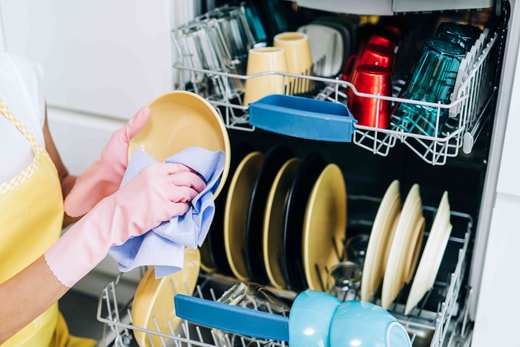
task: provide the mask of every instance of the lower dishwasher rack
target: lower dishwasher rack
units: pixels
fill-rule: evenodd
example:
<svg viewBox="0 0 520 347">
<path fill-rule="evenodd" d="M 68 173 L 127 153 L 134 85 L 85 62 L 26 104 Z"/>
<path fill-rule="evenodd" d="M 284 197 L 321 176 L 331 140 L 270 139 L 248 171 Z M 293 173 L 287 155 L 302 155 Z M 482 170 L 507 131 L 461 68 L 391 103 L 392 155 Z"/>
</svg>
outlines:
<svg viewBox="0 0 520 347">
<path fill-rule="evenodd" d="M 473 222 L 469 214 L 451 211 L 451 218 L 454 228 L 449 239 L 443 262 L 453 263 L 448 272 L 440 270 L 433 288 L 427 293 L 415 309 L 408 315 L 404 314 L 405 305 L 399 296 L 389 310 L 407 330 L 414 346 L 430 346 L 434 347 L 449 346 L 469 346 L 471 338 L 471 324 L 467 317 L 467 303 L 472 291 L 463 284 L 465 272 L 470 256 L 468 251 Z M 125 282 L 125 274 L 121 274 L 101 290 L 98 302 L 97 319 L 104 324 L 103 338 L 97 346 L 107 346 L 126 347 L 139 346 L 134 337 L 133 332 L 138 331 L 154 336 L 160 336 L 160 346 L 172 346 L 181 347 L 185 346 L 216 347 L 240 346 L 245 347 L 253 346 L 262 347 L 288 346 L 289 342 L 258 339 L 253 337 L 241 336 L 197 325 L 183 319 L 175 330 L 170 323 L 167 331 L 152 330 L 132 325 L 132 300 L 120 299 L 126 295 L 119 296 L 120 283 Z M 210 274 L 201 272 L 193 296 L 214 300 L 218 300 L 219 296 L 240 281 L 236 279 L 218 274 Z M 266 287 L 285 301 L 290 302 L 298 295 L 293 292 Z M 423 205 L 423 213 L 426 219 L 431 221 L 437 209 Z M 356 224 L 370 227 L 371 221 L 363 217 L 354 221 Z M 378 199 L 360 197 L 366 201 L 378 202 Z M 158 346 L 150 338 L 146 346 Z M 400 297 L 405 296 L 407 287 L 401 291 Z M 262 311 L 271 311 L 269 307 L 261 307 Z M 424 243 L 429 238 L 426 231 Z M 374 299 L 374 304 L 379 304 L 379 299 Z M 446 260 L 451 256 L 454 260 Z M 122 292 L 127 292 L 127 287 Z"/>
</svg>

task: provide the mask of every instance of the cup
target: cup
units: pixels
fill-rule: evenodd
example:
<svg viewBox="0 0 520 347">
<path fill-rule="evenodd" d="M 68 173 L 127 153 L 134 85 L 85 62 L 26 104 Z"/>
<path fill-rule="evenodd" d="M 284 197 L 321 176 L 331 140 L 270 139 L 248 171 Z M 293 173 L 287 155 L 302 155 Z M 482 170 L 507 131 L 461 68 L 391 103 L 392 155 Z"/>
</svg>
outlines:
<svg viewBox="0 0 520 347">
<path fill-rule="evenodd" d="M 253 48 L 255 41 L 247 20 L 240 7 L 232 6 L 221 6 L 210 11 L 201 17 L 199 17 L 199 20 L 214 20 L 219 27 L 222 34 L 222 37 L 229 51 L 230 56 L 236 69 L 238 74 L 244 74 L 246 70 L 246 63 L 249 49 Z"/>
<path fill-rule="evenodd" d="M 205 89 L 203 96 L 211 99 L 218 98 L 226 98 L 230 99 L 242 93 L 244 88 L 242 81 L 235 78 L 227 78 L 219 74 L 205 73 L 199 70 L 206 70 L 218 72 L 222 72 L 237 73 L 231 55 L 219 26 L 216 20 L 206 20 L 204 21 L 193 21 L 182 26 L 176 29 L 173 34 L 175 43 L 180 53 L 183 64 L 194 69 L 187 72 L 185 77 L 194 85 L 195 89 Z"/>
<path fill-rule="evenodd" d="M 454 43 L 463 47 L 467 53 L 475 43 L 479 37 L 482 32 L 480 28 L 472 25 L 453 22 L 441 22 L 436 31 L 435 38 L 443 40 Z"/>
<path fill-rule="evenodd" d="M 247 76 L 258 74 L 262 75 L 246 78 L 243 104 L 247 105 L 265 96 L 272 94 L 283 94 L 284 90 L 284 76 L 280 74 L 260 74 L 266 72 L 287 72 L 287 68 L 285 52 L 284 48 L 274 47 L 265 47 L 261 48 L 254 48 L 249 51 L 247 66 Z"/>
<path fill-rule="evenodd" d="M 305 75 L 311 75 L 313 66 L 313 61 L 309 39 L 305 33 L 297 32 L 285 32 L 276 35 L 273 40 L 273 46 L 285 49 L 285 53 L 287 65 L 287 72 L 292 74 Z M 310 87 L 310 82 L 308 79 L 290 78 L 288 80 L 289 89 L 288 87 L 289 94 L 301 94 L 309 91 Z"/>
<path fill-rule="evenodd" d="M 386 29 L 381 29 L 377 32 L 373 33 L 368 39 L 366 45 L 372 44 L 379 45 L 387 48 L 391 50 L 394 54 L 397 53 L 398 48 L 399 44 L 399 36 L 395 33 L 389 29 L 385 28 Z"/>
<path fill-rule="evenodd" d="M 352 77 L 352 73 L 355 71 L 356 67 L 360 65 L 378 65 L 393 70 L 395 63 L 395 54 L 391 48 L 376 44 L 370 43 L 364 47 L 359 55 L 351 55 L 348 59 L 344 69 L 343 78 L 344 80 L 351 81 Z"/>
<path fill-rule="evenodd" d="M 353 90 L 349 88 L 347 92 L 347 105 L 353 115 L 357 120 L 359 125 L 361 125 L 378 128 L 387 128 L 390 126 L 391 112 L 391 101 L 380 99 L 370 96 L 356 95 Z M 374 65 L 358 65 L 352 76 L 351 82 L 359 93 L 363 93 L 380 96 L 391 96 L 392 85 L 391 74 L 389 69 L 382 66 Z"/>
<path fill-rule="evenodd" d="M 437 39 L 429 39 L 425 43 L 420 57 L 408 82 L 400 96 L 401 98 L 445 105 L 449 104 L 456 80 L 460 65 L 465 53 L 464 48 L 454 43 Z M 440 135 L 449 115 L 449 108 L 402 102 L 396 105 L 394 114 L 397 126 L 405 131 L 428 136 L 436 136 Z"/>
<path fill-rule="evenodd" d="M 354 300 L 350 300 L 342 303 L 338 306 L 332 318 L 330 325 L 330 335 L 329 339 L 330 347 L 378 346 L 385 347 L 407 347 L 412 345 L 406 329 L 400 324 L 394 316 L 381 307 L 371 303 Z"/>
<path fill-rule="evenodd" d="M 329 330 L 332 318 L 341 301 L 333 295 L 324 292 L 313 290 L 306 290 L 298 294 L 292 305 L 289 316 L 289 345 L 294 346 L 303 347 L 318 346 L 329 347 Z"/>
</svg>

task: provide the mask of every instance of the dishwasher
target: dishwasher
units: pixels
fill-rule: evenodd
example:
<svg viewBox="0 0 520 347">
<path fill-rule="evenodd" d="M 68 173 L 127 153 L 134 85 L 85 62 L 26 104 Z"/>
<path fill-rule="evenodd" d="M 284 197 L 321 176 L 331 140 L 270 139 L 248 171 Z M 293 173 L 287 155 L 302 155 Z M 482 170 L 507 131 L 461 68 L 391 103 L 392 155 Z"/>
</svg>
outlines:
<svg viewBox="0 0 520 347">
<path fill-rule="evenodd" d="M 119 284 L 126 281 L 124 272 L 104 288 L 99 297 L 97 319 L 104 324 L 103 346 L 287 346 L 288 338 L 280 338 L 268 322 L 274 316 L 286 325 L 294 302 L 306 290 L 322 291 L 344 302 L 362 300 L 384 308 L 405 328 L 413 346 L 471 346 L 476 302 L 489 219 L 490 165 L 498 165 L 492 155 L 506 123 L 497 110 L 502 94 L 506 49 L 510 34 L 512 1 L 367 1 L 301 0 L 297 1 L 208 2 L 201 6 L 201 14 L 190 22 L 172 30 L 171 36 L 176 58 L 172 68 L 179 82 L 174 88 L 198 94 L 212 105 L 226 127 L 231 145 L 231 164 L 228 180 L 215 202 L 215 215 L 208 236 L 200 249 L 186 251 L 184 269 L 170 277 L 153 281 L 153 268 L 141 268 L 141 279 L 134 293 L 119 293 Z M 413 100 L 407 93 L 413 73 L 421 69 L 426 43 L 433 38 L 441 23 L 457 23 L 462 27 L 478 28 L 477 41 L 461 55 L 455 76 L 444 77 L 442 87 L 450 89 L 444 101 Z M 392 49 L 394 57 L 390 95 L 359 91 L 346 68 L 357 61 L 372 34 L 382 29 L 398 42 Z M 246 72 L 248 50 L 275 46 L 275 37 L 282 32 L 305 34 L 311 41 L 312 63 L 309 73 L 301 74 L 271 70 L 255 75 Z M 243 51 L 228 48 L 229 62 L 207 59 L 204 41 L 235 40 L 235 25 L 248 27 Z M 381 223 L 383 203 L 389 204 L 391 191 L 398 206 L 392 228 L 394 239 L 377 251 L 371 245 Z M 254 78 L 271 76 L 282 80 L 282 91 L 245 103 L 245 89 Z M 433 132 L 415 131 L 405 127 L 407 113 L 397 114 L 401 106 L 434 110 Z M 372 101 L 372 118 L 384 117 L 383 104 L 392 106 L 392 118 L 384 128 L 361 122 L 349 101 L 357 98 Z M 417 224 L 401 235 L 401 245 L 394 246 L 399 221 L 413 192 L 420 197 Z M 215 37 L 192 30 L 200 25 L 232 11 L 239 18 Z M 398 270 L 403 272 L 391 295 L 386 292 L 384 280 L 392 270 L 395 253 L 407 253 Z M 436 258 L 427 242 L 438 226 L 441 211 L 449 226 Z M 386 268 L 384 273 L 367 294 L 369 266 Z M 174 296 L 186 300 L 189 319 L 175 315 Z M 227 234 L 234 220 L 240 219 L 233 234 Z M 432 282 L 417 295 L 417 287 L 428 281 Z M 283 236 L 272 234 L 270 221 L 274 231 L 285 228 Z M 328 215 L 324 219 L 307 211 Z M 378 257 L 380 265 L 374 265 L 373 257 Z M 237 309 L 227 316 L 229 306 Z M 336 197 L 339 201 L 319 202 Z M 428 249 L 431 263 L 425 260 Z M 253 327 L 245 327 L 251 318 Z M 319 185 L 325 192 L 320 197 Z"/>
</svg>

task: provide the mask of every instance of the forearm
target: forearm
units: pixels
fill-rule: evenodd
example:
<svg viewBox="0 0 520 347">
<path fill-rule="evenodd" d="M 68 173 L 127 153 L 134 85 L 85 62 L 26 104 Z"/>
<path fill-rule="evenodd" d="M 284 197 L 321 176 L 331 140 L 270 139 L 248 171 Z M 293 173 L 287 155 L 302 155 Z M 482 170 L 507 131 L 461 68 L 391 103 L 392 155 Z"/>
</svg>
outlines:
<svg viewBox="0 0 520 347">
<path fill-rule="evenodd" d="M 65 286 L 57 279 L 49 268 L 42 255 L 35 262 L 7 281 L 0 285 L 0 344 L 33 320 L 59 299 L 67 292 L 69 288 Z"/>
</svg>

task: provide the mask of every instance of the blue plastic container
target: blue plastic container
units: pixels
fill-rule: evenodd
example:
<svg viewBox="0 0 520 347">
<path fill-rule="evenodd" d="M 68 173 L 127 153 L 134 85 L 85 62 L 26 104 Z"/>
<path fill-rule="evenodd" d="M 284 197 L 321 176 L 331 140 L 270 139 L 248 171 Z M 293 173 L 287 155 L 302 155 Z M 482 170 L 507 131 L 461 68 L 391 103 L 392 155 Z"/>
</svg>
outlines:
<svg viewBox="0 0 520 347">
<path fill-rule="evenodd" d="M 249 104 L 249 123 L 254 126 L 264 130 L 295 137 L 314 140 L 337 142 L 352 142 L 353 125 L 356 121 L 345 104 L 301 97 L 277 94 L 273 94 L 265 97 L 255 102 Z"/>
</svg>

